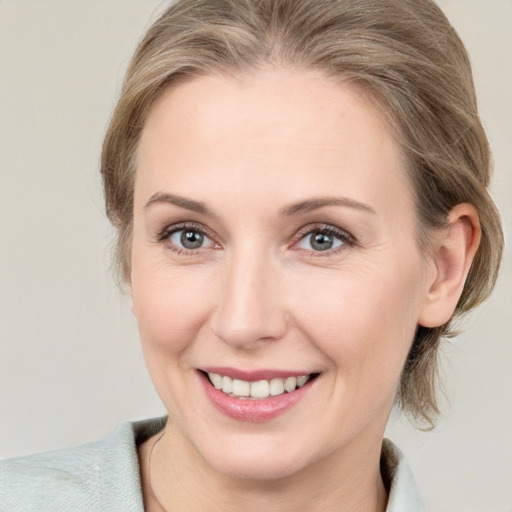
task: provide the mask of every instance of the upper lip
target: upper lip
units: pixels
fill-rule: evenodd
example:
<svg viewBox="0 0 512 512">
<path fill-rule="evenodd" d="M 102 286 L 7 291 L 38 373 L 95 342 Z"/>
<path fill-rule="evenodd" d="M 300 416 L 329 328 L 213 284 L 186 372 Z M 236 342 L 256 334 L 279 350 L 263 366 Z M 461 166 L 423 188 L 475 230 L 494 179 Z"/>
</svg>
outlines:
<svg viewBox="0 0 512 512">
<path fill-rule="evenodd" d="M 294 377 L 311 374 L 313 372 L 300 370 L 280 370 L 270 369 L 248 370 L 242 370 L 237 368 L 227 367 L 208 366 L 199 369 L 205 372 L 217 374 L 235 379 L 251 382 L 262 380 L 270 380 L 274 378 L 280 378 L 285 379 L 289 377 Z"/>
</svg>

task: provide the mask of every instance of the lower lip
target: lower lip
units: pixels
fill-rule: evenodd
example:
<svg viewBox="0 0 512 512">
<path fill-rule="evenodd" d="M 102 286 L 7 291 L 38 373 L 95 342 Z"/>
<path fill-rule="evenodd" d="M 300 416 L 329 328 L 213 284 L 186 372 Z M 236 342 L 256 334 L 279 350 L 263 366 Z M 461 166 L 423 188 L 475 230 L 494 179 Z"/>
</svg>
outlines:
<svg viewBox="0 0 512 512">
<path fill-rule="evenodd" d="M 309 391 L 314 381 L 309 381 L 306 385 L 291 392 L 286 392 L 281 395 L 255 400 L 234 398 L 215 388 L 210 382 L 207 376 L 200 372 L 201 380 L 203 384 L 206 394 L 216 409 L 227 416 L 236 420 L 254 423 L 259 423 L 271 420 L 282 414 L 291 408 L 301 400 Z"/>
</svg>

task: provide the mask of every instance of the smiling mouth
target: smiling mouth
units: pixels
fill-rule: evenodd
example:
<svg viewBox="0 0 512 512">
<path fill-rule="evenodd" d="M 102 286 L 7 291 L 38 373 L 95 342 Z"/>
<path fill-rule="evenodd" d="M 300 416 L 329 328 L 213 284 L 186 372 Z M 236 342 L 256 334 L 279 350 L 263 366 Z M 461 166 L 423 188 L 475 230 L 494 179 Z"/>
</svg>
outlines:
<svg viewBox="0 0 512 512">
<path fill-rule="evenodd" d="M 244 400 L 260 400 L 281 395 L 292 392 L 304 386 L 309 382 L 318 377 L 319 373 L 314 373 L 295 376 L 291 376 L 286 378 L 278 378 L 266 379 L 255 381 L 249 381 L 238 379 L 232 379 L 231 377 L 209 372 L 203 372 L 207 377 L 212 386 L 226 395 L 233 398 L 238 398 Z"/>
</svg>

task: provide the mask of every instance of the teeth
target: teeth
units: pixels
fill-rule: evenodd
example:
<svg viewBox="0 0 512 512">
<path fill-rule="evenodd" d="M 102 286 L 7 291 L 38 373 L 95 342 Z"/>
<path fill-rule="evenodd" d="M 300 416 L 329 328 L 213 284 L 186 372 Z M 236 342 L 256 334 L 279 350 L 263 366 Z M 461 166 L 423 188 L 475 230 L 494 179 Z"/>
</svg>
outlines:
<svg viewBox="0 0 512 512">
<path fill-rule="evenodd" d="M 297 379 L 297 385 L 299 388 L 304 386 L 307 382 L 309 380 L 309 376 L 299 376 Z"/>
<path fill-rule="evenodd" d="M 232 378 L 213 373 L 208 373 L 208 377 L 216 389 L 221 389 L 224 393 L 233 397 L 249 399 L 261 399 L 280 395 L 286 392 L 291 392 L 298 388 L 303 387 L 310 379 L 311 375 L 303 375 L 295 377 L 289 377 L 285 379 L 277 378 L 252 382 Z"/>
<path fill-rule="evenodd" d="M 233 382 L 232 387 L 232 394 L 236 396 L 242 397 L 246 397 L 250 396 L 250 391 L 251 385 L 249 382 L 241 380 L 235 379 L 231 382 Z M 225 379 L 229 377 L 223 377 Z"/>
<path fill-rule="evenodd" d="M 225 376 L 223 377 L 222 378 L 222 391 L 227 394 L 231 393 L 233 390 L 233 382 L 231 378 Z"/>
<path fill-rule="evenodd" d="M 219 374 L 215 374 L 211 373 L 209 376 L 212 383 L 216 389 L 222 389 L 222 383 L 223 379 Z"/>
<path fill-rule="evenodd" d="M 273 396 L 276 396 L 284 393 L 285 389 L 285 383 L 283 379 L 275 378 L 270 381 L 269 390 L 269 394 Z M 295 389 L 295 385 L 292 390 Z"/>
<path fill-rule="evenodd" d="M 297 378 L 295 377 L 290 377 L 286 379 L 284 383 L 284 389 L 288 392 L 294 391 L 297 385 Z"/>
<path fill-rule="evenodd" d="M 254 398 L 267 398 L 269 395 L 269 382 L 266 380 L 262 380 L 250 383 L 250 396 Z"/>
</svg>

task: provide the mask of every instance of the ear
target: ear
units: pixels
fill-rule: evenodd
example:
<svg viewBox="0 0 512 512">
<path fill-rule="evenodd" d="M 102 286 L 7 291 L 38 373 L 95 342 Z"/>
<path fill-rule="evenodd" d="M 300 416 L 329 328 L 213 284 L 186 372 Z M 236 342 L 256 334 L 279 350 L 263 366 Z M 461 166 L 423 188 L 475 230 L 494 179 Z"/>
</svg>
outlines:
<svg viewBox="0 0 512 512">
<path fill-rule="evenodd" d="M 478 214 L 474 206 L 467 203 L 463 203 L 454 207 L 448 216 L 448 226 L 435 236 L 435 245 L 432 257 L 434 270 L 431 275 L 427 284 L 428 289 L 419 318 L 419 324 L 425 327 L 437 327 L 449 321 L 452 316 L 462 292 L 470 268 L 480 242 L 480 226 Z"/>
</svg>

